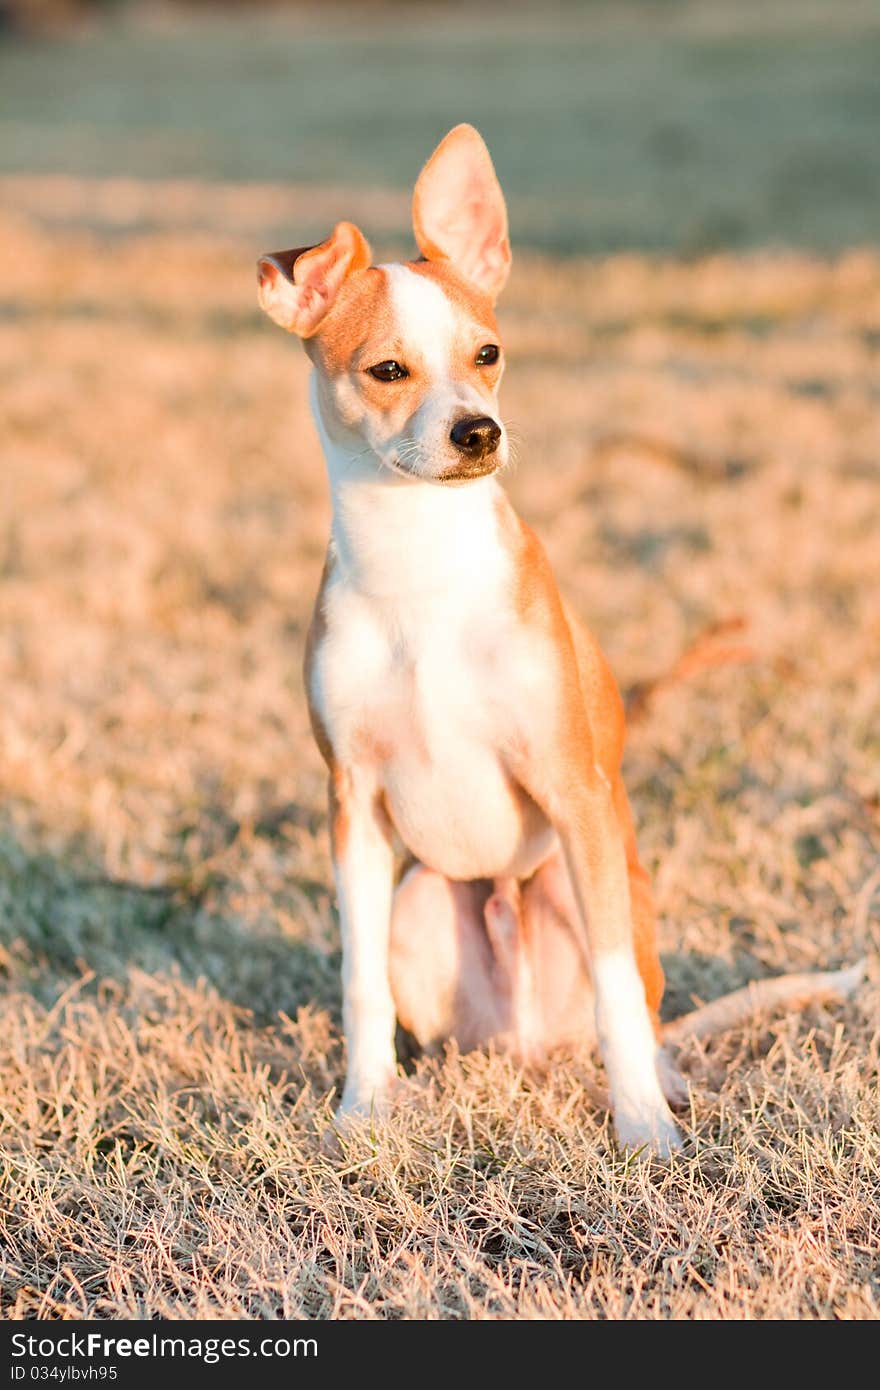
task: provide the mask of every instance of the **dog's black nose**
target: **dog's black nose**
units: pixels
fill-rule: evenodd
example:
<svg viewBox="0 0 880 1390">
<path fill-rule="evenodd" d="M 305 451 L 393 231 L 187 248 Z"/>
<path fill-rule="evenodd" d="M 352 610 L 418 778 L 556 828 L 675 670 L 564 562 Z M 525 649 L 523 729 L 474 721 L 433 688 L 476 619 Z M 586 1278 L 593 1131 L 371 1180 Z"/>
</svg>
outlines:
<svg viewBox="0 0 880 1390">
<path fill-rule="evenodd" d="M 451 430 L 450 437 L 452 442 L 469 460 L 478 461 L 493 453 L 497 449 L 501 436 L 501 428 L 492 418 L 484 417 L 465 417 L 457 421 Z"/>
</svg>

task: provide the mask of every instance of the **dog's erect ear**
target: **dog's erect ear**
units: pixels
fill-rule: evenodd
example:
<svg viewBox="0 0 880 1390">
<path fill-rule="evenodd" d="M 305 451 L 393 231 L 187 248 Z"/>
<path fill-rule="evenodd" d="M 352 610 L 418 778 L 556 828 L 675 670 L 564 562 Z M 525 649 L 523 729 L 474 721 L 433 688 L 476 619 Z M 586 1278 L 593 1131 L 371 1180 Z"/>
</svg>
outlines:
<svg viewBox="0 0 880 1390">
<path fill-rule="evenodd" d="M 313 337 L 331 308 L 344 282 L 351 273 L 367 268 L 371 263 L 370 247 L 360 230 L 351 223 L 340 222 L 328 240 L 315 247 L 284 251 L 264 256 L 258 262 L 259 301 L 261 306 L 279 326 L 304 338 Z"/>
<path fill-rule="evenodd" d="M 413 203 L 413 222 L 417 246 L 427 260 L 447 259 L 462 276 L 495 299 L 505 284 L 511 263 L 506 206 L 488 150 L 481 136 L 472 126 L 463 123 L 449 132 L 424 167 L 416 184 Z"/>
</svg>

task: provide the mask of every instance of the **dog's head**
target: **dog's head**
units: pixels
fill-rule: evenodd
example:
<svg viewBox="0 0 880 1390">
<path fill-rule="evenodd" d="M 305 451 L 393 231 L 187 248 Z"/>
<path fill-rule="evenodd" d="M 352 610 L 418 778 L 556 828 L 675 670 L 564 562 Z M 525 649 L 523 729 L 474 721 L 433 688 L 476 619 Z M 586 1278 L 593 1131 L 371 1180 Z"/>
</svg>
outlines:
<svg viewBox="0 0 880 1390">
<path fill-rule="evenodd" d="M 422 171 L 414 191 L 413 224 L 421 261 L 372 267 L 370 249 L 359 228 L 340 222 L 329 239 L 319 246 L 264 256 L 258 266 L 260 304 L 278 325 L 302 337 L 317 371 L 322 420 L 332 440 L 356 447 L 365 444 L 394 473 L 439 483 L 460 483 L 494 472 L 507 461 L 508 443 L 498 412 L 497 393 L 504 364 L 493 305 L 507 278 L 511 260 L 504 199 L 486 146 L 474 128 L 462 124 L 447 134 Z"/>
</svg>

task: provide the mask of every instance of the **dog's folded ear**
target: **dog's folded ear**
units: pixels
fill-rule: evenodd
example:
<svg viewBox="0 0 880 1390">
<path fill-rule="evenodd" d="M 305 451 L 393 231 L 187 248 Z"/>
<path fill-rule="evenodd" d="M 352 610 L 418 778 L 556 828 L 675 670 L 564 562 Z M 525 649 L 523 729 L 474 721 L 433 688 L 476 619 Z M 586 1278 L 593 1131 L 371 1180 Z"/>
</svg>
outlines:
<svg viewBox="0 0 880 1390">
<path fill-rule="evenodd" d="M 506 204 L 487 147 L 478 132 L 470 125 L 462 124 L 450 131 L 423 168 L 415 188 L 413 204 L 413 223 L 417 245 L 426 260 L 447 259 L 464 278 L 495 299 L 507 280 L 511 263 Z"/>
<path fill-rule="evenodd" d="M 345 280 L 353 272 L 367 268 L 371 263 L 371 253 L 368 243 L 358 228 L 351 223 L 341 222 L 335 228 L 330 238 L 317 246 L 271 253 L 260 258 L 258 265 L 259 302 L 261 306 L 279 326 L 304 338 L 313 337 L 330 310 Z"/>
</svg>

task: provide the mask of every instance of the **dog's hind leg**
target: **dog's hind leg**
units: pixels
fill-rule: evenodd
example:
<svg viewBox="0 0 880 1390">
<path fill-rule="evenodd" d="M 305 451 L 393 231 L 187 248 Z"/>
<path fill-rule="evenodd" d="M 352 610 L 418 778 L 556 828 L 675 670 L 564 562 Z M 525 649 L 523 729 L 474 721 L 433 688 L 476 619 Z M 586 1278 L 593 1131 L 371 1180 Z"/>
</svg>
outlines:
<svg viewBox="0 0 880 1390">
<path fill-rule="evenodd" d="M 515 879 L 455 882 L 417 862 L 406 872 L 395 895 L 392 913 L 390 967 L 391 986 L 399 1022 L 428 1051 L 453 1038 L 464 1052 L 494 1041 L 527 1058 L 543 1051 L 527 927 L 523 918 L 519 885 Z"/>
<path fill-rule="evenodd" d="M 524 1061 L 540 1056 L 545 1051 L 540 1010 L 536 992 L 532 939 L 529 920 L 523 909 L 522 894 L 518 881 L 514 879 L 497 879 L 484 908 L 484 920 L 494 959 L 494 980 L 499 1010 L 507 1024 L 507 1043 Z"/>
<path fill-rule="evenodd" d="M 489 881 L 456 882 L 417 862 L 408 869 L 395 892 L 392 910 L 390 954 L 390 982 L 398 1020 L 424 1050 L 432 1050 L 453 1037 L 463 1052 L 480 1046 L 503 1031 L 506 1025 L 504 998 L 497 988 L 495 960 L 484 922 L 484 910 L 493 887 Z"/>
</svg>

